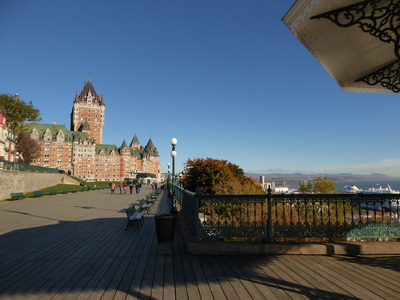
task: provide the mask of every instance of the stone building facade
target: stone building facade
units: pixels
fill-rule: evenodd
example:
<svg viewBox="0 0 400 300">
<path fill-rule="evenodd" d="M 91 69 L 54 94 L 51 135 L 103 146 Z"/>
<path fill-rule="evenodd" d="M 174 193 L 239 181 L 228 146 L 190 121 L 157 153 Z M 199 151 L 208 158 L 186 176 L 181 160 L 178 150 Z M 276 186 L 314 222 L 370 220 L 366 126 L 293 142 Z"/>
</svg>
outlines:
<svg viewBox="0 0 400 300">
<path fill-rule="evenodd" d="M 128 146 L 125 139 L 120 146 L 106 144 L 102 144 L 105 110 L 104 97 L 97 94 L 89 78 L 80 94 L 75 94 L 71 116 L 71 131 L 62 125 L 52 124 L 30 124 L 28 128 L 31 138 L 37 141 L 40 146 L 40 150 L 31 164 L 44 167 L 56 168 L 81 179 L 103 181 L 120 181 L 126 178 L 147 177 L 143 174 L 160 179 L 159 154 L 151 139 L 143 147 L 140 143 L 136 134 Z"/>
<path fill-rule="evenodd" d="M 14 135 L 12 131 L 8 128 L 5 114 L 2 112 L 0 112 L 0 161 L 8 161 L 13 162 L 17 160 L 16 143 L 15 145 Z"/>
</svg>

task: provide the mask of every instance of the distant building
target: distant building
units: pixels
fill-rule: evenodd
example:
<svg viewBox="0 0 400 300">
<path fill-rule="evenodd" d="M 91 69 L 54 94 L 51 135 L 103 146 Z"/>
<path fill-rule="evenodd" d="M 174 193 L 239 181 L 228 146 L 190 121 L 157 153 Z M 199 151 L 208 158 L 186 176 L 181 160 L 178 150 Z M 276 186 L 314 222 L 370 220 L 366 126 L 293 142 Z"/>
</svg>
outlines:
<svg viewBox="0 0 400 300">
<path fill-rule="evenodd" d="M 274 190 L 275 193 L 288 193 L 289 191 L 289 187 L 285 185 L 275 185 Z"/>
<path fill-rule="evenodd" d="M 80 94 L 75 94 L 71 116 L 71 131 L 62 125 L 52 124 L 29 124 L 28 129 L 31 138 L 37 141 L 40 146 L 40 150 L 36 157 L 30 164 L 38 166 L 56 168 L 81 179 L 104 181 L 120 181 L 126 178 L 136 178 L 138 174 L 146 174 L 160 180 L 159 154 L 151 139 L 147 143 L 143 148 L 135 134 L 129 146 L 124 139 L 120 147 L 102 143 L 102 137 L 104 124 L 105 110 L 104 97 L 97 94 L 89 78 Z"/>
<path fill-rule="evenodd" d="M 272 191 L 274 191 L 275 187 L 275 182 L 266 182 L 265 185 L 265 189 L 271 188 Z"/>
<path fill-rule="evenodd" d="M 284 184 L 275 184 L 277 183 L 273 181 L 271 182 L 267 182 L 264 184 L 264 188 L 266 191 L 269 187 L 273 193 L 277 193 L 280 194 L 285 193 L 289 193 L 290 190 L 288 186 Z"/>
<path fill-rule="evenodd" d="M 8 127 L 6 121 L 6 117 L 4 113 L 0 111 L 0 161 L 9 161 L 13 162 L 17 160 L 16 153 L 16 146 L 13 133 Z"/>
<path fill-rule="evenodd" d="M 265 176 L 260 176 L 260 182 L 262 189 L 266 189 L 265 182 Z"/>
</svg>

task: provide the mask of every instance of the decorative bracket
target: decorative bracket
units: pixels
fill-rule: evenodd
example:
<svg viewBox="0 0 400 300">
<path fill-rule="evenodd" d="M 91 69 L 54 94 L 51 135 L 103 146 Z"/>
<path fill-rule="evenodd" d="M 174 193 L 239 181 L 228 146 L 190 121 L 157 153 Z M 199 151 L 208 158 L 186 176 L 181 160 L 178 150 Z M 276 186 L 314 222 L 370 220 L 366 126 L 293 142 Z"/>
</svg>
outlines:
<svg viewBox="0 0 400 300">
<path fill-rule="evenodd" d="M 357 24 L 361 30 L 379 39 L 385 43 L 394 44 L 394 53 L 399 60 L 400 58 L 400 0 L 368 0 L 328 12 L 311 17 L 311 19 L 319 19 L 324 18 L 329 20 L 341 27 L 350 27 Z M 362 81 L 370 85 L 380 84 L 384 87 L 396 93 L 400 93 L 400 61 L 397 61 L 362 78 L 355 81 L 356 82 Z"/>
<path fill-rule="evenodd" d="M 369 85 L 373 85 L 380 84 L 385 88 L 389 89 L 395 93 L 400 93 L 400 60 L 399 60 L 380 69 L 355 81 L 356 82 L 363 81 Z"/>
<path fill-rule="evenodd" d="M 362 31 L 368 33 L 373 36 L 379 38 L 382 42 L 394 44 L 395 54 L 400 60 L 400 0 L 368 0 L 362 2 L 318 15 L 312 17 L 311 19 L 317 19 L 324 18 L 329 20 L 341 27 L 349 27 L 354 25 L 358 25 Z"/>
</svg>

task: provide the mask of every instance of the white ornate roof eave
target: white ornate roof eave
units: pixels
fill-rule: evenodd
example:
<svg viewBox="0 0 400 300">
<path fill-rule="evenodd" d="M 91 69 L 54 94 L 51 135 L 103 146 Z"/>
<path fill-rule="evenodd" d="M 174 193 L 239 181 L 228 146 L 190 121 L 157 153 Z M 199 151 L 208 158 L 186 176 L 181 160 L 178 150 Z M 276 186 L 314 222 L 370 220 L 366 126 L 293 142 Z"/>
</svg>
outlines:
<svg viewBox="0 0 400 300">
<path fill-rule="evenodd" d="M 340 27 L 328 20 L 324 19 L 311 19 L 311 17 L 359 2 L 361 0 L 297 0 L 282 19 L 292 32 L 319 62 L 344 91 L 352 92 L 383 93 L 392 93 L 392 91 L 379 85 L 371 86 L 364 82 L 356 82 L 354 81 L 367 75 L 397 59 L 392 48 L 387 44 L 382 43 L 380 40 L 362 31 L 356 26 L 345 28 Z"/>
<path fill-rule="evenodd" d="M 314 6 L 320 3 L 320 0 L 306 0 L 302 1 L 296 1 L 289 10 L 283 18 L 284 23 L 290 28 L 295 35 L 297 34 L 294 30 L 298 27 L 299 23 L 305 19 L 305 17 L 311 14 Z"/>
</svg>

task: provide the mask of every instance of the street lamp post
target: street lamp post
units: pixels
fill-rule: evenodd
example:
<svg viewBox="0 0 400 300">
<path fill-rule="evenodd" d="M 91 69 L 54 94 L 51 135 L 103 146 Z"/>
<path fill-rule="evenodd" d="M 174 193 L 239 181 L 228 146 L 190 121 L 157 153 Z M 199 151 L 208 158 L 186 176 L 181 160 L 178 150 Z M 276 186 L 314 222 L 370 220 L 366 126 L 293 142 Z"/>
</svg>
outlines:
<svg viewBox="0 0 400 300">
<path fill-rule="evenodd" d="M 171 156 L 172 158 L 172 184 L 176 183 L 175 182 L 175 158 L 177 155 L 177 151 L 176 153 L 175 147 L 177 143 L 177 139 L 175 138 L 171 138 L 170 142 L 172 146 Z M 174 192 L 174 186 L 172 186 L 172 209 L 175 210 Z"/>
<path fill-rule="evenodd" d="M 170 142 L 171 142 L 172 148 L 171 154 L 172 160 L 172 182 L 176 181 L 175 180 L 175 157 L 177 156 L 177 152 L 175 151 L 175 147 L 177 143 L 177 139 L 176 138 L 172 138 Z"/>
</svg>

